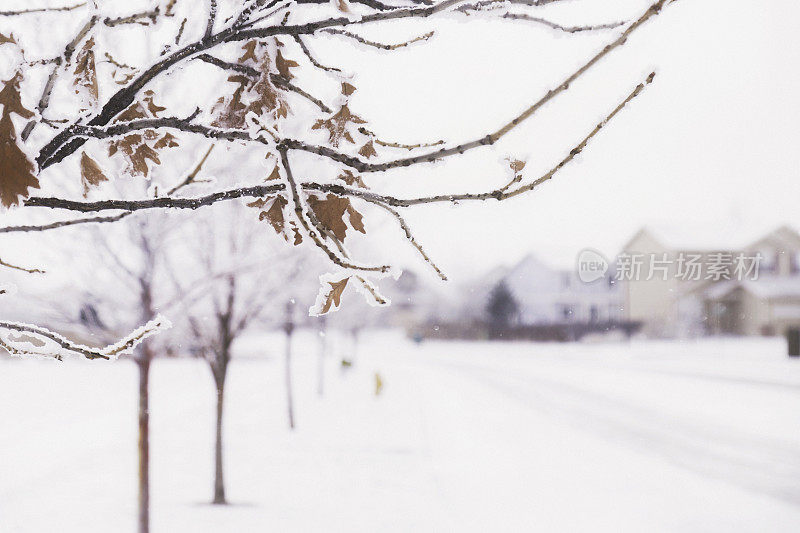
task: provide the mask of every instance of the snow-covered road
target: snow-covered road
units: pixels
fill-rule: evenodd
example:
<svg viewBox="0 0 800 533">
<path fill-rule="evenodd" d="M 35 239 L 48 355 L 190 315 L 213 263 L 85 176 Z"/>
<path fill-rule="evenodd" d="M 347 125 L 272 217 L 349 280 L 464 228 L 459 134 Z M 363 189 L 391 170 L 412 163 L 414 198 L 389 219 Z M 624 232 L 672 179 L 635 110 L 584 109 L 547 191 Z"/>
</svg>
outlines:
<svg viewBox="0 0 800 533">
<path fill-rule="evenodd" d="M 682 343 L 637 342 L 629 344 L 424 343 L 418 347 L 391 333 L 375 333 L 363 341 L 354 368 L 343 372 L 337 361 L 352 354 L 344 338 L 335 343 L 327 365 L 325 398 L 316 397 L 315 339 L 301 339 L 295 364 L 298 430 L 286 431 L 279 339 L 252 339 L 240 347 L 241 357 L 232 365 L 226 426 L 229 507 L 210 507 L 213 396 L 209 371 L 197 361 L 158 361 L 153 374 L 153 531 L 206 532 L 325 531 L 800 531 L 800 362 L 785 358 L 781 340 L 718 340 Z M 104 364 L 0 361 L 0 532 L 133 531 L 135 511 L 135 371 L 130 363 Z M 376 371 L 385 385 L 381 396 L 374 396 Z"/>
</svg>

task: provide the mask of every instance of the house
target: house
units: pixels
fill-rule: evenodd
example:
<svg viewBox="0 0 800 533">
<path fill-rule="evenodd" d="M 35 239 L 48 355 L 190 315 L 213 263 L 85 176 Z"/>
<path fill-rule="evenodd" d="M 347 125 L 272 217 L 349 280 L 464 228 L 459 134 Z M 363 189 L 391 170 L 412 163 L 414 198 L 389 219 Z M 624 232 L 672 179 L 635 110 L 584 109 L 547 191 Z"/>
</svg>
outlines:
<svg viewBox="0 0 800 533">
<path fill-rule="evenodd" d="M 550 266 L 533 255 L 528 255 L 506 273 L 502 279 L 511 292 L 518 305 L 518 325 L 524 326 L 562 324 L 605 324 L 618 322 L 624 319 L 623 310 L 623 292 L 613 277 L 613 272 L 609 272 L 591 283 L 587 283 L 580 280 L 574 267 L 561 269 Z"/>
<path fill-rule="evenodd" d="M 773 276 L 757 280 L 727 281 L 708 288 L 703 295 L 704 308 L 707 319 L 707 332 L 711 334 L 732 335 L 785 335 L 789 328 L 800 326 L 800 276 L 784 277 Z"/>
<path fill-rule="evenodd" d="M 617 260 L 617 266 L 625 265 L 625 272 L 617 271 L 617 277 L 622 281 L 627 319 L 643 323 L 643 332 L 650 336 L 672 337 L 713 333 L 778 333 L 783 324 L 766 321 L 755 310 L 771 304 L 764 299 L 776 302 L 791 299 L 792 285 L 800 274 L 800 235 L 792 228 L 785 226 L 760 236 L 753 236 L 751 230 L 716 230 L 709 234 L 708 228 L 680 234 L 663 229 L 643 228 L 626 244 Z M 746 314 L 734 320 L 734 316 L 741 312 Z M 750 298 L 756 298 L 760 302 L 757 306 Z"/>
</svg>

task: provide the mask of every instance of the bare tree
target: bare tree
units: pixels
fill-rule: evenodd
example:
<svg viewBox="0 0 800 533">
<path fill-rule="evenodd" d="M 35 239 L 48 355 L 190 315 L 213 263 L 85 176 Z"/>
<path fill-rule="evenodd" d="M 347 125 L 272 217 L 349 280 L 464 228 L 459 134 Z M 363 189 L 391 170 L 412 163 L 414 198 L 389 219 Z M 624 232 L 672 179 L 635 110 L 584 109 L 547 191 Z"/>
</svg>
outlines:
<svg viewBox="0 0 800 533">
<path fill-rule="evenodd" d="M 273 324 L 282 312 L 282 305 L 289 297 L 301 294 L 303 276 L 314 270 L 304 254 L 289 253 L 287 249 L 277 248 L 265 240 L 255 217 L 242 207 L 234 205 L 216 207 L 200 215 L 201 223 L 184 227 L 176 233 L 181 244 L 176 247 L 181 252 L 169 254 L 169 274 L 178 295 L 175 301 L 176 328 L 170 334 L 174 344 L 186 344 L 186 339 L 191 339 L 192 350 L 208 362 L 215 385 L 216 399 L 214 504 L 225 504 L 223 423 L 226 383 L 234 342 L 266 314 L 271 314 Z"/>
</svg>

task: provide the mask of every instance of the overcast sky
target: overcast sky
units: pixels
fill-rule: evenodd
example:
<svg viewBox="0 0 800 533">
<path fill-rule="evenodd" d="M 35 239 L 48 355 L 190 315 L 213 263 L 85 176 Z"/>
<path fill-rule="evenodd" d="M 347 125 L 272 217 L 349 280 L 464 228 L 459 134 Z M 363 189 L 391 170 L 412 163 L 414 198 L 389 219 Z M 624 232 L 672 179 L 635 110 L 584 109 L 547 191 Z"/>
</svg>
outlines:
<svg viewBox="0 0 800 533">
<path fill-rule="evenodd" d="M 743 237 L 785 223 L 800 227 L 800 150 L 800 72 L 800 45 L 795 22 L 800 16 L 800 4 L 790 0 L 679 0 L 630 39 L 628 44 L 492 150 L 481 150 L 446 168 L 414 169 L 400 178 L 388 175 L 371 181 L 401 192 L 407 182 L 424 182 L 434 190 L 478 190 L 507 180 L 501 159 L 507 155 L 529 159 L 526 177 L 535 178 L 551 166 L 651 70 L 657 71 L 656 82 L 612 123 L 574 163 L 538 191 L 508 203 L 419 209 L 408 215 L 423 243 L 455 278 L 469 277 L 498 263 L 511 262 L 531 251 L 562 264 L 571 260 L 577 250 L 589 246 L 613 254 L 643 224 L 670 224 L 689 232 L 698 227 L 729 240 L 730 232 L 742 232 Z M 416 140 L 421 132 L 432 131 L 425 139 L 466 140 L 488 132 L 526 107 L 617 34 L 613 31 L 570 37 L 528 23 L 508 21 L 457 23 L 439 21 L 437 35 L 429 44 L 391 55 L 366 51 L 357 55 L 361 104 L 374 121 L 374 129 L 399 138 Z M 569 2 L 548 12 L 558 22 L 602 22 L 636 17 L 650 2 L 644 0 Z"/>
</svg>

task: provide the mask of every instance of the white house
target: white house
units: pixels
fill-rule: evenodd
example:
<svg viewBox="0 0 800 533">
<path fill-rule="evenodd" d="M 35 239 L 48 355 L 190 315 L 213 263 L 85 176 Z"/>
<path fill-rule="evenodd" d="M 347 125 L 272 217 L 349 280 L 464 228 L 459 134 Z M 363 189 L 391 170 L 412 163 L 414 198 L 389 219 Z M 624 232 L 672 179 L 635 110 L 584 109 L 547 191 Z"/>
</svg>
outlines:
<svg viewBox="0 0 800 533">
<path fill-rule="evenodd" d="M 580 280 L 575 268 L 565 269 L 554 268 L 532 255 L 528 255 L 506 273 L 502 279 L 513 295 L 519 307 L 518 321 L 520 325 L 539 325 L 572 323 L 581 324 L 600 324 L 620 321 L 624 319 L 623 307 L 624 295 L 620 287 L 613 278 L 613 270 L 594 282 L 586 283 Z"/>
</svg>

